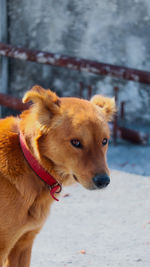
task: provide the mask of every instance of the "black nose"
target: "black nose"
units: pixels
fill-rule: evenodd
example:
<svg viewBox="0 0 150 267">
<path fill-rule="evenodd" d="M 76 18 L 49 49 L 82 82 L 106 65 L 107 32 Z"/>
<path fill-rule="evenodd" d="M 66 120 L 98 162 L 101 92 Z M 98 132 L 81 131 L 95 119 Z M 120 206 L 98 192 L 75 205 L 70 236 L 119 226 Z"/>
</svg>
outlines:
<svg viewBox="0 0 150 267">
<path fill-rule="evenodd" d="M 93 181 L 96 186 L 96 187 L 101 188 L 105 187 L 110 183 L 110 179 L 108 175 L 106 174 L 97 174 L 93 179 Z"/>
</svg>

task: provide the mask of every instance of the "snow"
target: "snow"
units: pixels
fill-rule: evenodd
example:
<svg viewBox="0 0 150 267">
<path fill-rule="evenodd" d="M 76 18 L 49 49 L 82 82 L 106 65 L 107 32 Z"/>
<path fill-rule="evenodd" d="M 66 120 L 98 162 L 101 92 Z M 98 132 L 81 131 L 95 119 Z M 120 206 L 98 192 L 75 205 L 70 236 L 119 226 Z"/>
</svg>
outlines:
<svg viewBox="0 0 150 267">
<path fill-rule="evenodd" d="M 14 55 L 15 56 L 20 59 L 23 60 L 27 60 L 28 57 L 26 53 L 22 52 L 22 53 L 15 52 Z"/>
<path fill-rule="evenodd" d="M 0 54 L 4 56 L 6 55 L 5 51 L 0 50 Z"/>
<path fill-rule="evenodd" d="M 68 266 L 91 267 L 126 267 L 130 266 L 135 267 L 150 267 L 150 253 L 149 255 L 150 243 L 149 190 L 150 186 L 150 165 L 149 161 L 150 149 L 150 143 L 144 146 L 138 145 L 134 145 L 118 139 L 118 145 L 110 144 L 108 151 L 108 164 L 111 170 L 111 182 L 107 189 L 98 191 L 90 191 L 86 190 L 81 186 L 76 184 L 71 187 L 64 187 L 59 203 L 55 203 L 52 207 L 51 213 L 44 227 L 36 240 L 33 249 L 32 262 L 31 267 L 45 267 L 49 266 L 58 267 Z M 86 252 L 82 255 L 82 250 Z"/>
<path fill-rule="evenodd" d="M 48 60 L 43 56 L 45 55 L 41 52 L 37 54 L 37 61 L 40 63 L 44 63 Z"/>
<path fill-rule="evenodd" d="M 111 183 L 105 190 L 89 191 L 83 188 L 79 185 L 75 185 L 64 189 L 59 203 L 54 203 L 49 217 L 43 229 L 36 239 L 33 250 L 31 267 L 45 267 L 49 266 L 58 267 L 68 266 L 77 267 L 104 267 L 108 266 L 113 267 L 126 267 L 130 266 L 135 267 L 150 267 L 150 236 L 149 197 L 150 177 L 145 177 L 133 175 L 118 171 L 111 171 Z M 67 198 L 62 196 L 66 193 L 70 194 Z M 86 254 L 81 254 L 83 249 Z"/>
<path fill-rule="evenodd" d="M 108 152 L 108 163 L 110 168 L 131 173 L 136 174 L 147 176 L 150 176 L 150 145 L 134 145 L 131 143 L 126 143 L 122 142 L 122 143 L 115 146 L 116 145 L 110 145 Z"/>
</svg>

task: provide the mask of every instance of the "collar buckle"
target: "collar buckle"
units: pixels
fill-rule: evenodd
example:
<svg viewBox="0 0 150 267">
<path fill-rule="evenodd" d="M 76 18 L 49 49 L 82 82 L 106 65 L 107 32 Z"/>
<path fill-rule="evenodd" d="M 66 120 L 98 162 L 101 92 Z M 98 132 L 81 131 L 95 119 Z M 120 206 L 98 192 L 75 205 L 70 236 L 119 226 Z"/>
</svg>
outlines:
<svg viewBox="0 0 150 267">
<path fill-rule="evenodd" d="M 61 192 L 62 188 L 60 184 L 59 183 L 55 183 L 57 184 L 54 184 L 50 186 L 51 185 L 48 186 L 50 191 L 50 194 L 54 200 L 59 201 L 55 196 L 55 193 L 57 193 L 57 194 Z"/>
</svg>

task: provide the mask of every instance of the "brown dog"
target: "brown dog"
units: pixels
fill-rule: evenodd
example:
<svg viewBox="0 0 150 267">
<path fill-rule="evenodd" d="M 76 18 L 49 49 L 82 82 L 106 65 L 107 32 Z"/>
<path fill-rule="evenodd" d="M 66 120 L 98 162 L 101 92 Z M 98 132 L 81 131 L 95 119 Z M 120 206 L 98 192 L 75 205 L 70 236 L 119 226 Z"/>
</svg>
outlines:
<svg viewBox="0 0 150 267">
<path fill-rule="evenodd" d="M 109 130 L 107 122 L 111 119 L 115 111 L 115 106 L 114 99 L 106 98 L 98 95 L 93 97 L 90 101 L 74 98 L 59 98 L 56 94 L 49 90 L 44 90 L 40 86 L 36 86 L 25 94 L 24 102 L 32 101 L 33 103 L 29 109 L 21 114 L 20 118 L 10 117 L 0 120 L 0 266 L 21 267 L 26 267 L 30 266 L 30 260 L 32 245 L 35 237 L 42 227 L 47 217 L 56 191 L 61 191 L 61 186 L 70 182 L 76 181 L 83 185 L 86 189 L 98 189 L 104 187 L 109 184 L 109 172 L 106 161 L 106 153 L 108 145 L 109 135 Z M 45 178 L 45 172 L 48 178 Z"/>
</svg>

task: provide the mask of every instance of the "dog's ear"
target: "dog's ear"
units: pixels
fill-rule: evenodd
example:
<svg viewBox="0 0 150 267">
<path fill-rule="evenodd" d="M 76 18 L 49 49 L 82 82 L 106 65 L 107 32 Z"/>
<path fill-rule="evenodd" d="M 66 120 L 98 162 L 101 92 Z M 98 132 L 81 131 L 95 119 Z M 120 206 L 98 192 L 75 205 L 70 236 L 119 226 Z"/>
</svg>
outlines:
<svg viewBox="0 0 150 267">
<path fill-rule="evenodd" d="M 31 90 L 27 92 L 23 98 L 23 103 L 25 103 L 31 101 L 33 102 L 33 104 L 32 108 L 37 115 L 37 118 L 42 125 L 48 123 L 51 117 L 52 117 L 60 112 L 60 106 L 61 102 L 59 97 L 53 92 L 50 90 L 46 90 L 41 87 L 37 85 L 35 85 Z"/>
<path fill-rule="evenodd" d="M 101 95 L 96 95 L 92 97 L 91 102 L 96 105 L 100 107 L 102 112 L 103 112 L 107 120 L 107 121 L 111 121 L 116 111 L 116 107 L 115 100 L 114 98 L 105 97 Z"/>
</svg>

